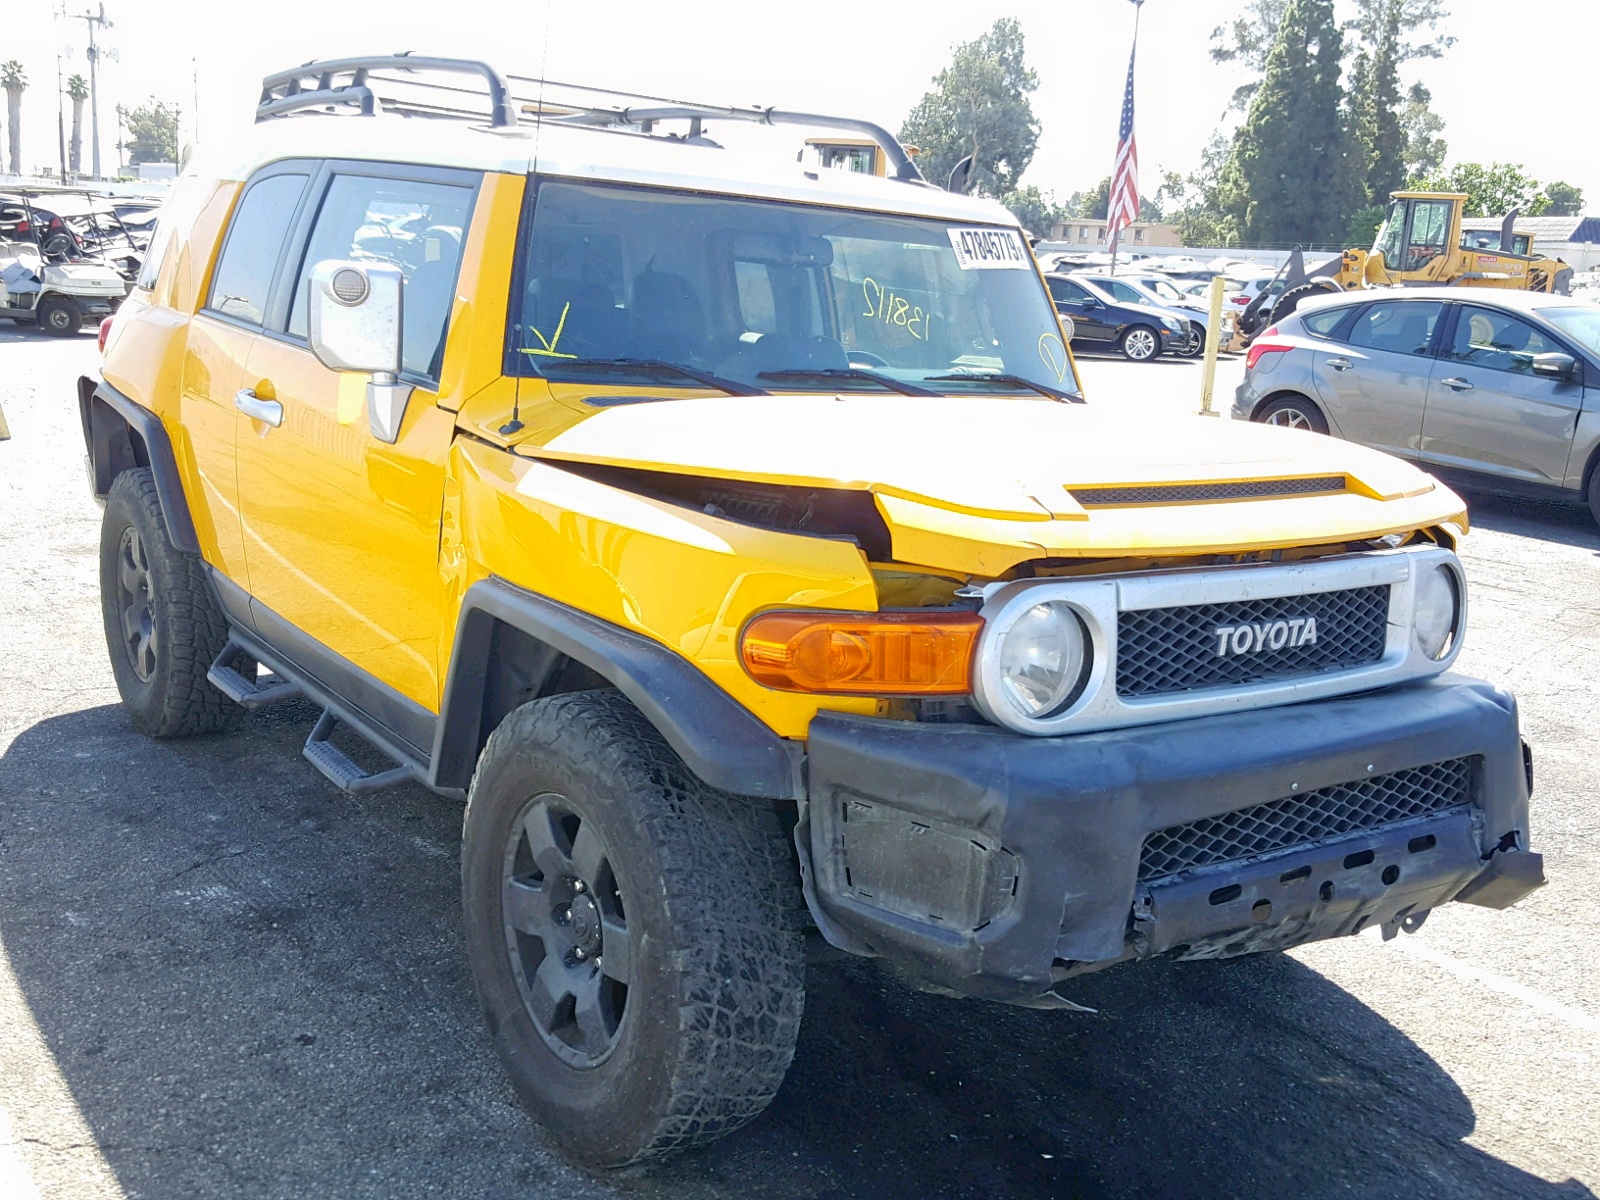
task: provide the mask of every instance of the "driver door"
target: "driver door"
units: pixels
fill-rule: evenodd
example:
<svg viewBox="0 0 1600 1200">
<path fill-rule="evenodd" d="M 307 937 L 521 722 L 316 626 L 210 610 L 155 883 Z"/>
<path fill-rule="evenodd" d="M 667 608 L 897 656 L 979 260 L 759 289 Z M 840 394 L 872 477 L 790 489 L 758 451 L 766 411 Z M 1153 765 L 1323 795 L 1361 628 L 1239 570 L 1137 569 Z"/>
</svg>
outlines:
<svg viewBox="0 0 1600 1200">
<path fill-rule="evenodd" d="M 311 673 L 334 673 L 350 666 L 430 713 L 438 707 L 438 633 L 445 606 L 438 559 L 445 459 L 453 436 L 454 413 L 438 406 L 437 388 L 445 332 L 479 177 L 458 172 L 375 164 L 334 164 L 313 180 L 313 196 L 281 272 L 273 309 L 244 369 L 242 387 L 268 419 L 251 416 L 240 431 L 238 449 L 239 494 L 254 616 L 261 633 Z M 402 380 L 414 386 L 398 439 L 391 445 L 370 432 L 364 376 L 335 372 L 318 362 L 306 342 L 308 281 L 315 263 L 329 259 L 390 262 L 404 274 Z M 343 680 L 324 680 L 340 694 L 363 691 Z M 390 712 L 383 722 L 404 735 L 407 723 Z"/>
</svg>

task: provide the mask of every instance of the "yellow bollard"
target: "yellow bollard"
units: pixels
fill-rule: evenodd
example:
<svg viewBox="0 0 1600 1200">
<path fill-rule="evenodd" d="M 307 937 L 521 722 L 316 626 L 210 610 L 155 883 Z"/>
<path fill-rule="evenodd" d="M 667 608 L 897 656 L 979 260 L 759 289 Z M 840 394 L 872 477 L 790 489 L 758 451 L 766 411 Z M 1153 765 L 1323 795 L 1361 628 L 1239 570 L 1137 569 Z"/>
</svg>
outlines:
<svg viewBox="0 0 1600 1200">
<path fill-rule="evenodd" d="M 1202 403 L 1198 415 L 1215 417 L 1220 415 L 1213 407 L 1213 394 L 1219 343 L 1221 333 L 1224 286 L 1223 276 L 1217 275 L 1211 280 L 1209 315 L 1205 342 L 1202 390 Z"/>
<path fill-rule="evenodd" d="M 4 417 L 3 408 L 0 408 L 0 441 L 8 440 L 11 436 Z"/>
</svg>

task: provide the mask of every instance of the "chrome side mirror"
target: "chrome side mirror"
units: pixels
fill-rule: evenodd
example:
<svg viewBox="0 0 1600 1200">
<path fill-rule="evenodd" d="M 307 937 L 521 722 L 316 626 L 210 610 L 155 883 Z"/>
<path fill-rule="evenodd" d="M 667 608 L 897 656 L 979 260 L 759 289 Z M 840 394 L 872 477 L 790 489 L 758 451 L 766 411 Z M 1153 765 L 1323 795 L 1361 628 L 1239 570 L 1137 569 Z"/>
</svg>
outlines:
<svg viewBox="0 0 1600 1200">
<path fill-rule="evenodd" d="M 371 373 L 373 377 L 367 386 L 369 422 L 373 437 L 391 444 L 397 440 L 412 387 L 397 380 L 401 365 L 404 274 L 392 264 L 328 260 L 315 264 L 308 285 L 308 338 L 311 350 L 320 362 L 334 371 Z"/>
<path fill-rule="evenodd" d="M 1547 352 L 1534 355 L 1531 365 L 1532 373 L 1541 376 L 1560 379 L 1570 379 L 1578 363 L 1573 356 L 1560 352 Z"/>
</svg>

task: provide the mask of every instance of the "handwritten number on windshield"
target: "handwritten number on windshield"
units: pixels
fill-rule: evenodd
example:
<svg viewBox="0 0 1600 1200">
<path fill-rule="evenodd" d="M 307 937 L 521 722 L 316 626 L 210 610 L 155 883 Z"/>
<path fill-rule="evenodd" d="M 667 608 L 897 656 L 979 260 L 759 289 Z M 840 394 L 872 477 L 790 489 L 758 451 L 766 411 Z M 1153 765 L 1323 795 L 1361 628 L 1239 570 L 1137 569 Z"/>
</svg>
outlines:
<svg viewBox="0 0 1600 1200">
<path fill-rule="evenodd" d="M 933 315 L 868 276 L 861 282 L 867 307 L 861 316 L 874 318 L 887 324 L 903 328 L 915 339 L 926 340 L 930 334 L 930 326 Z"/>
</svg>

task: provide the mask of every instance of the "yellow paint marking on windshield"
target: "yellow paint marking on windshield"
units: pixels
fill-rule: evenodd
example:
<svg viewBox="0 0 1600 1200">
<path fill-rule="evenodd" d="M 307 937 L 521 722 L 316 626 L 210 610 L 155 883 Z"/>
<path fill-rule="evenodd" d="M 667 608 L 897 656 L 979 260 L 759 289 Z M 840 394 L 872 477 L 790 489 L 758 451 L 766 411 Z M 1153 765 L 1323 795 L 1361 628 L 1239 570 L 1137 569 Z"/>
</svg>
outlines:
<svg viewBox="0 0 1600 1200">
<path fill-rule="evenodd" d="M 1056 335 L 1048 332 L 1040 336 L 1038 343 L 1038 353 L 1049 369 L 1053 371 L 1058 384 L 1064 382 L 1068 362 L 1068 358 L 1062 340 Z"/>
<path fill-rule="evenodd" d="M 537 329 L 530 325 L 529 330 L 540 342 L 543 348 L 522 348 L 520 352 L 528 355 L 572 359 L 576 359 L 578 355 L 559 352 L 556 348 L 561 338 L 570 308 L 570 301 L 564 307 L 553 337 L 548 339 Z"/>
<path fill-rule="evenodd" d="M 914 339 L 925 340 L 929 337 L 932 314 L 868 276 L 862 280 L 862 286 L 867 308 L 861 315 L 881 320 L 887 324 L 903 328 Z"/>
</svg>

